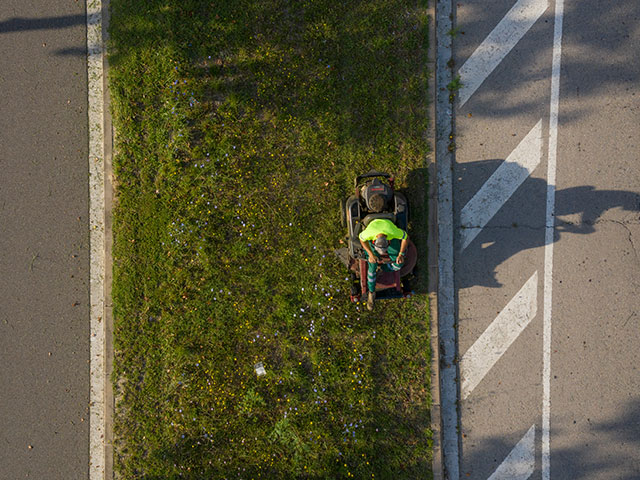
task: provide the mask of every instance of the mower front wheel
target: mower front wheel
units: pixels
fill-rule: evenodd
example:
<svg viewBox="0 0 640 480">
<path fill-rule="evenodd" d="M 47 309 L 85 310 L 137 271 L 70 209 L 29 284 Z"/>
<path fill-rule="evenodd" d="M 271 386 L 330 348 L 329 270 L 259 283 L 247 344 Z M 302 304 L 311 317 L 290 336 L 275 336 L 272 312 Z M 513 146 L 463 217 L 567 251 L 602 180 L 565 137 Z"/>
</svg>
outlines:
<svg viewBox="0 0 640 480">
<path fill-rule="evenodd" d="M 357 303 L 359 301 L 360 297 L 360 285 L 354 273 L 352 272 L 351 271 L 350 278 L 351 282 L 350 291 L 350 298 L 353 303 Z"/>
</svg>

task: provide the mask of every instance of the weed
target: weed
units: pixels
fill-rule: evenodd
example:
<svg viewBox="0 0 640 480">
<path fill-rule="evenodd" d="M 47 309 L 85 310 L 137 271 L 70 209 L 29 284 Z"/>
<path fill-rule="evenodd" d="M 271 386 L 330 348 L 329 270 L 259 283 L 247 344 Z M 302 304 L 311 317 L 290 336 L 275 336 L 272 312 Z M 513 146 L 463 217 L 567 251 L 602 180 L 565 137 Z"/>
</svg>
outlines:
<svg viewBox="0 0 640 480">
<path fill-rule="evenodd" d="M 447 32 L 447 35 L 451 36 L 452 38 L 456 38 L 460 33 L 464 34 L 460 27 L 454 27 Z"/>
<path fill-rule="evenodd" d="M 460 75 L 457 75 L 452 81 L 447 84 L 447 89 L 451 92 L 457 92 L 462 86 Z"/>
</svg>

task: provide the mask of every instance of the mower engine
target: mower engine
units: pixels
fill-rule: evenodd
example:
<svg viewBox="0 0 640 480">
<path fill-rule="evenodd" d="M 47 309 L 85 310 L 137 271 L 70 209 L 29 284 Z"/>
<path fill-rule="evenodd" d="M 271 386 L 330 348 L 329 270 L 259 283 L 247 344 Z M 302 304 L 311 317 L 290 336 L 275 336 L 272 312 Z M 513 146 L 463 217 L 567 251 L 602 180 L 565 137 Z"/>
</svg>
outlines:
<svg viewBox="0 0 640 480">
<path fill-rule="evenodd" d="M 361 194 L 362 199 L 367 209 L 372 212 L 388 210 L 387 209 L 393 199 L 394 192 L 392 187 L 383 183 L 377 178 L 362 187 Z M 381 209 L 375 208 L 371 203 L 371 199 L 376 195 L 380 195 L 384 200 L 384 204 Z"/>
</svg>

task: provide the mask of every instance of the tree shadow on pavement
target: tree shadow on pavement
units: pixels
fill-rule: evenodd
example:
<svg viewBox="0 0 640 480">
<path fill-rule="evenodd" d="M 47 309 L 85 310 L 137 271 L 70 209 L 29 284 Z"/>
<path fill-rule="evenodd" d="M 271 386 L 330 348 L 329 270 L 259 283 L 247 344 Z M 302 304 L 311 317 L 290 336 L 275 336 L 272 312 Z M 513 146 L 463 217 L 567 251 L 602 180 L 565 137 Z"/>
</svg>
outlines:
<svg viewBox="0 0 640 480">
<path fill-rule="evenodd" d="M 68 28 L 86 24 L 86 15 L 79 15 L 69 15 L 54 17 L 46 17 L 42 18 L 34 17 L 30 18 L 18 17 L 14 17 L 0 22 L 0 34 L 15 32 L 21 32 L 33 30 L 44 30 Z"/>
<path fill-rule="evenodd" d="M 637 459 L 637 453 L 640 449 L 640 396 L 619 406 L 622 413 L 617 418 L 597 421 L 593 419 L 582 418 L 576 413 L 576 419 L 550 419 L 550 466 L 551 478 L 583 480 L 598 478 L 613 478 L 621 480 L 635 480 L 640 478 L 640 464 Z M 461 477 L 477 479 L 488 478 L 510 453 L 519 439 L 526 433 L 526 429 L 518 433 L 519 437 L 509 444 L 504 437 L 491 437 L 478 440 L 474 446 L 462 452 Z M 535 470 L 531 478 L 541 478 L 541 447 L 536 439 Z M 541 434 L 540 425 L 535 425 L 535 438 L 540 440 Z"/>
<path fill-rule="evenodd" d="M 593 97 L 636 86 L 640 73 L 640 64 L 636 59 L 636 51 L 629 45 L 640 19 L 640 2 L 611 2 L 606 9 L 600 8 L 602 4 L 599 0 L 586 0 L 581 2 L 565 2 L 563 19 L 561 78 L 569 76 L 581 79 L 580 85 L 565 91 L 565 85 L 560 86 L 563 99 L 576 99 L 572 106 L 563 105 L 563 123 L 577 121 L 597 112 L 590 111 L 586 102 L 581 102 L 580 98 Z M 536 95 L 521 95 L 523 85 L 529 86 L 537 83 L 548 84 L 551 71 L 553 8 L 550 1 L 550 6 L 502 62 L 489 76 L 463 108 L 472 112 L 475 118 L 492 117 L 511 118 L 540 108 L 540 97 Z M 454 40 L 456 51 L 456 72 L 513 5 L 513 1 L 493 0 L 490 7 L 483 2 L 465 3 L 458 6 L 458 32 Z M 605 15 L 583 13 L 605 11 Z M 506 79 L 498 84 L 494 80 L 501 77 Z"/>
<path fill-rule="evenodd" d="M 529 177 L 523 183 L 465 249 L 461 249 L 460 231 L 457 232 L 457 254 L 456 287 L 460 289 L 478 285 L 495 288 L 503 286 L 496 278 L 496 269 L 508 259 L 521 252 L 545 246 L 546 199 L 548 185 L 544 179 Z M 601 190 L 589 185 L 556 190 L 555 195 L 555 219 L 554 242 L 559 241 L 564 235 L 575 234 L 587 235 L 596 231 L 600 222 L 609 221 L 620 223 L 637 223 L 640 219 L 640 192 L 617 190 Z M 466 163 L 456 166 L 456 176 L 465 179 L 466 190 L 461 192 L 455 200 L 454 218 L 459 219 L 461 211 L 490 175 L 502 164 L 504 160 L 494 159 Z M 512 165 L 512 171 L 522 170 L 521 175 L 526 176 L 524 168 Z M 462 228 L 469 228 L 475 225 L 467 225 Z"/>
<path fill-rule="evenodd" d="M 88 24 L 95 24 L 104 20 L 107 16 L 106 5 L 103 5 L 102 12 L 102 19 L 98 15 L 90 16 L 83 14 L 67 15 L 43 17 L 14 17 L 0 22 L 0 34 L 22 33 L 30 31 L 43 30 L 49 30 L 72 29 L 80 26 L 84 27 Z M 70 46 L 53 51 L 54 54 L 60 56 L 74 56 L 87 57 L 87 46 L 86 41 L 76 45 Z M 99 45 L 92 46 L 92 50 L 101 49 Z"/>
</svg>

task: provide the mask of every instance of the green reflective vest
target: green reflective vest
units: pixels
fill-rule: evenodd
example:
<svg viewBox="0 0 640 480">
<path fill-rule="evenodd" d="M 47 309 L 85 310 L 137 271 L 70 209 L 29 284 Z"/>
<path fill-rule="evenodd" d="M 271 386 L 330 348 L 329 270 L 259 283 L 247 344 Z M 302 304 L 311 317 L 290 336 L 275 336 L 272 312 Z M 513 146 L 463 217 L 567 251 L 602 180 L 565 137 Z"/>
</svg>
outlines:
<svg viewBox="0 0 640 480">
<path fill-rule="evenodd" d="M 392 221 L 385 219 L 377 219 L 370 222 L 366 229 L 359 234 L 360 241 L 372 241 L 380 234 L 384 234 L 389 242 L 394 239 L 398 239 L 402 240 L 406 238 L 406 232 L 395 225 Z"/>
</svg>

